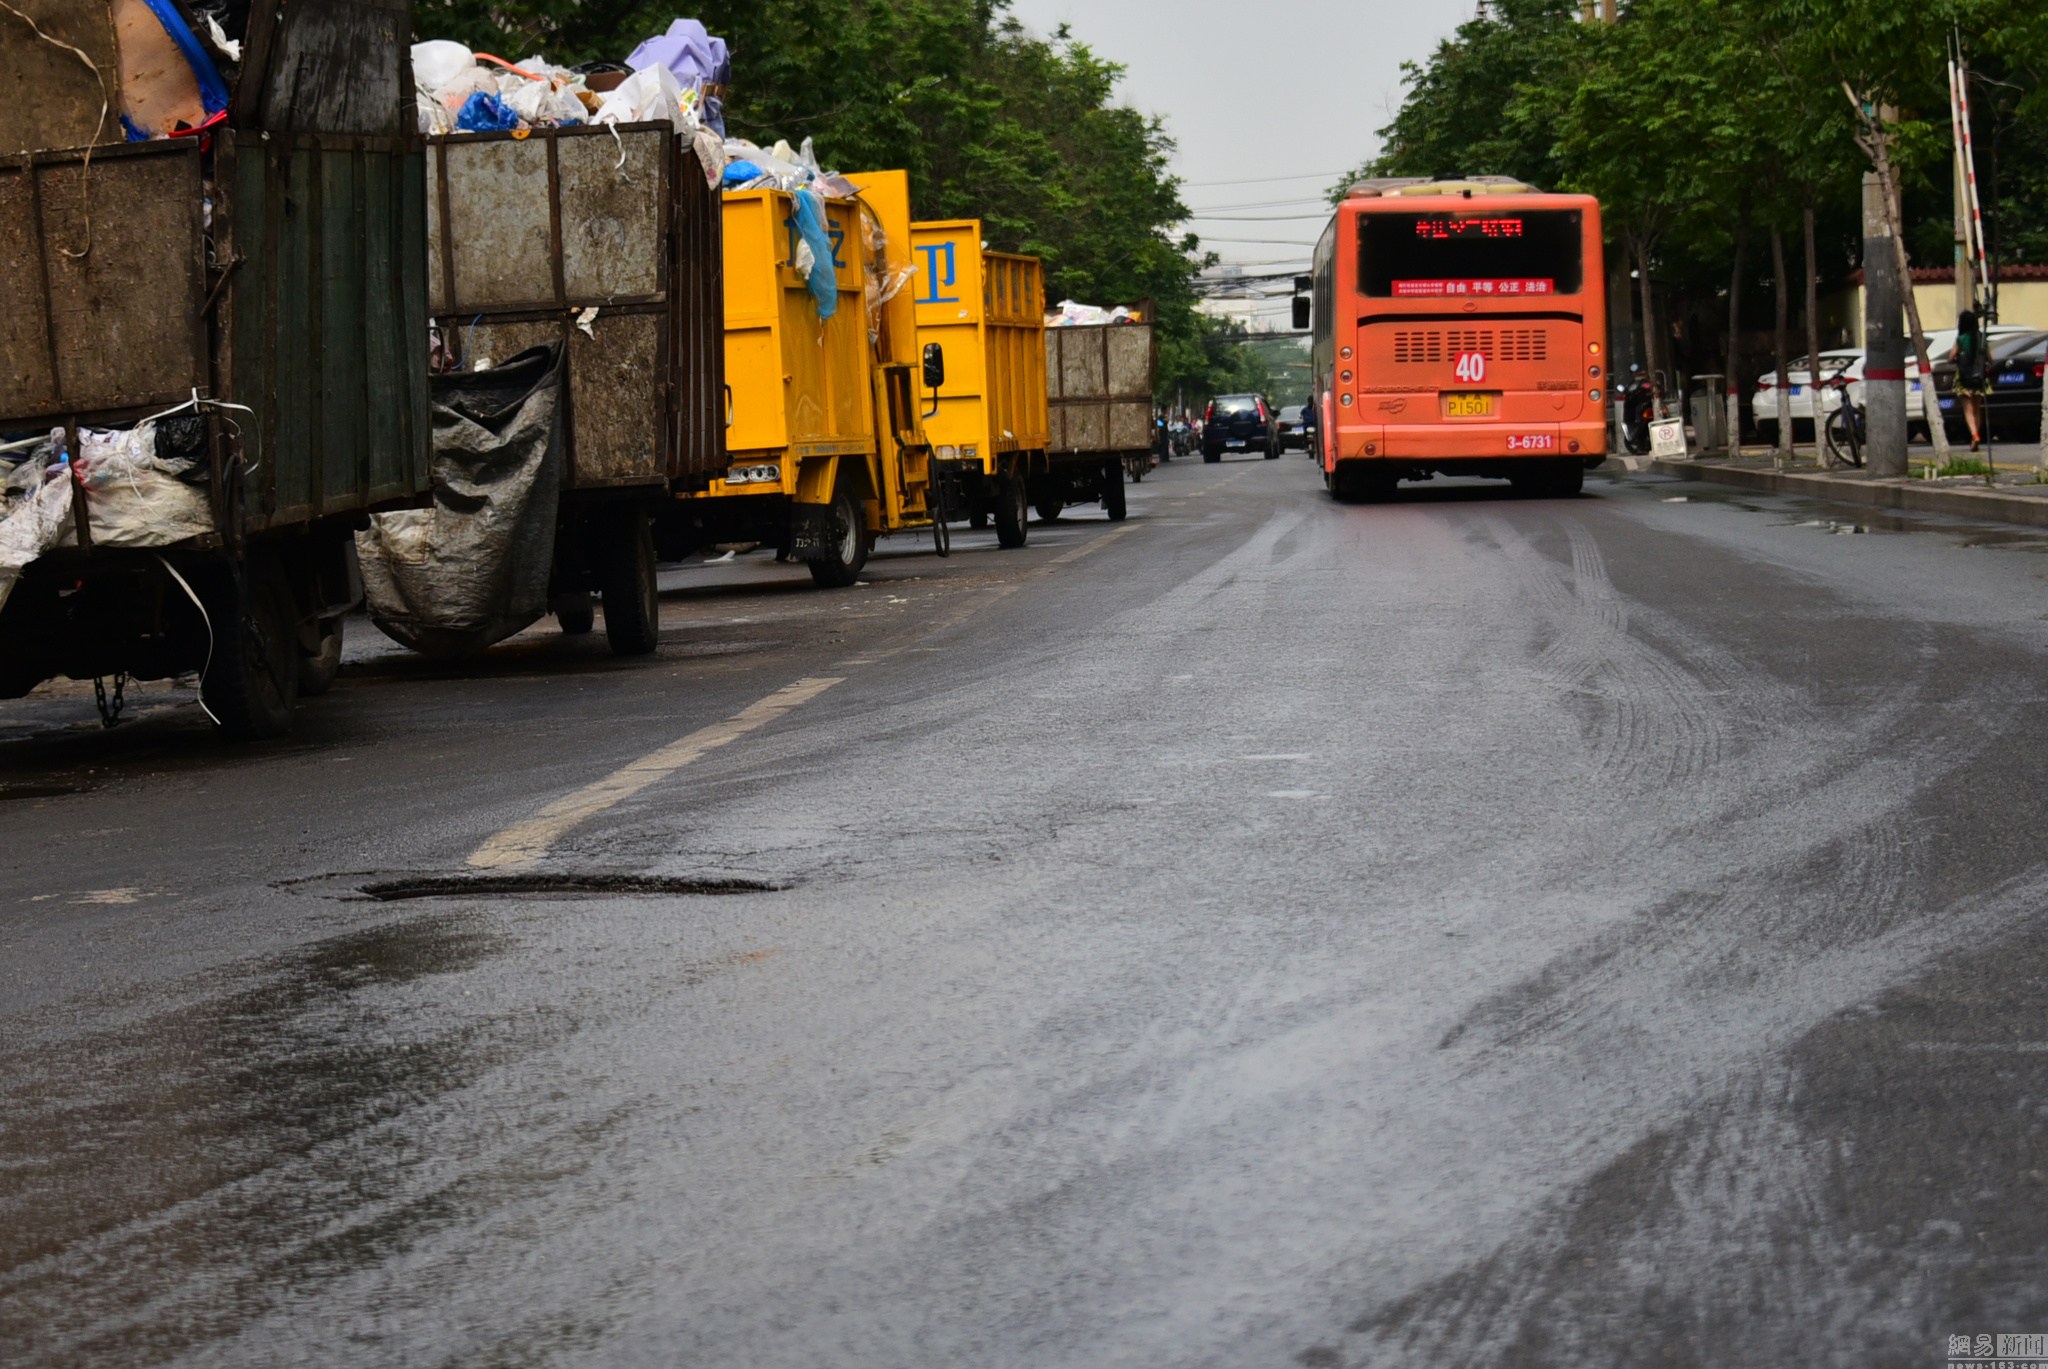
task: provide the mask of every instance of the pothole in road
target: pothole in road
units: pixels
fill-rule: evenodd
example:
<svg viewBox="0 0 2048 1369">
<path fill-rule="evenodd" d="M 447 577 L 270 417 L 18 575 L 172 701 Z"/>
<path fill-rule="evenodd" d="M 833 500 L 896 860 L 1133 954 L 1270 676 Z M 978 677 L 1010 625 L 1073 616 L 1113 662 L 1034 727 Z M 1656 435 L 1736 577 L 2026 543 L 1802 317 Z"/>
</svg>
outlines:
<svg viewBox="0 0 2048 1369">
<path fill-rule="evenodd" d="M 539 873 L 502 875 L 413 876 L 357 885 L 356 893 L 380 902 L 469 897 L 632 897 L 731 896 L 784 892 L 790 885 L 749 879 L 664 877 L 601 874 Z"/>
</svg>

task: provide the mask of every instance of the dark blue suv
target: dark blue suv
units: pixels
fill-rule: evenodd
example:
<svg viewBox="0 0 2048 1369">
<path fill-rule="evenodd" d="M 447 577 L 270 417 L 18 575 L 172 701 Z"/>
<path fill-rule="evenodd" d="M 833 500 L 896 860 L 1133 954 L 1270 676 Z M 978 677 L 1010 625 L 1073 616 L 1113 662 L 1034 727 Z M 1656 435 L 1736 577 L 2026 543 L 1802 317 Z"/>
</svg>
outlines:
<svg viewBox="0 0 2048 1369">
<path fill-rule="evenodd" d="M 1219 462 L 1225 450 L 1240 450 L 1257 453 L 1268 459 L 1277 459 L 1280 450 L 1273 409 L 1260 395 L 1221 395 L 1212 400 L 1206 412 L 1202 437 L 1202 449 L 1205 462 Z"/>
</svg>

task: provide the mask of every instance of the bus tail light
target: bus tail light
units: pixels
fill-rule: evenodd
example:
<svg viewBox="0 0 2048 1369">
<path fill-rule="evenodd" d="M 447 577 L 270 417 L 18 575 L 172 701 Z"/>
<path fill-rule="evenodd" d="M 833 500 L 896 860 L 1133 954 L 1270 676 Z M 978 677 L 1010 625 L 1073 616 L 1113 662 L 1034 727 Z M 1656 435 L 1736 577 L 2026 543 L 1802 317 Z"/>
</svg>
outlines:
<svg viewBox="0 0 2048 1369">
<path fill-rule="evenodd" d="M 1589 391 L 1589 397 L 1592 402 L 1599 403 L 1603 397 L 1603 392 L 1596 388 Z"/>
<path fill-rule="evenodd" d="M 1354 402 L 1353 397 L 1350 393 L 1346 393 L 1340 396 L 1340 404 L 1344 407 L 1348 408 L 1352 406 Z"/>
<path fill-rule="evenodd" d="M 1368 443 L 1364 450 L 1366 456 L 1377 456 L 1377 443 Z"/>
<path fill-rule="evenodd" d="M 1602 346 L 1599 342 L 1594 342 L 1589 345 L 1589 355 L 1598 356 L 1602 354 Z"/>
<path fill-rule="evenodd" d="M 1581 446 L 1580 442 L 1573 440 L 1568 443 L 1568 451 L 1573 454 L 1578 454 L 1581 450 Z"/>
</svg>

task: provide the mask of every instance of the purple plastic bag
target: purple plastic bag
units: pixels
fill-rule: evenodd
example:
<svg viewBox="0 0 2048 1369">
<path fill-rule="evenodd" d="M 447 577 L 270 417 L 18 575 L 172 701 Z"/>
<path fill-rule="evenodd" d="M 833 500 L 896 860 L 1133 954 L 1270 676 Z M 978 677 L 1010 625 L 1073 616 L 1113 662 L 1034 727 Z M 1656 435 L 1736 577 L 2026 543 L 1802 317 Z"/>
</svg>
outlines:
<svg viewBox="0 0 2048 1369">
<path fill-rule="evenodd" d="M 668 67 L 685 88 L 727 84 L 730 76 L 730 56 L 725 40 L 711 36 L 699 20 L 677 19 L 666 33 L 641 43 L 626 60 L 634 72 L 656 64 Z"/>
</svg>

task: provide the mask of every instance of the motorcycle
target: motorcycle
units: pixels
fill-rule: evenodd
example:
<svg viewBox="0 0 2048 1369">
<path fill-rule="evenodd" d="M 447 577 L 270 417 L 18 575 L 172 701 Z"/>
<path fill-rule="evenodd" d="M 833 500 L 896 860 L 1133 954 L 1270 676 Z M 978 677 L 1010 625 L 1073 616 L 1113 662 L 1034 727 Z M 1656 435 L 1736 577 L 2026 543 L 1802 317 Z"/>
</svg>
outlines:
<svg viewBox="0 0 2048 1369">
<path fill-rule="evenodd" d="M 1651 425 L 1657 418 L 1657 396 L 1651 378 L 1638 367 L 1631 367 L 1631 384 L 1622 395 L 1622 432 L 1624 447 L 1631 456 L 1646 456 L 1652 449 Z"/>
</svg>

